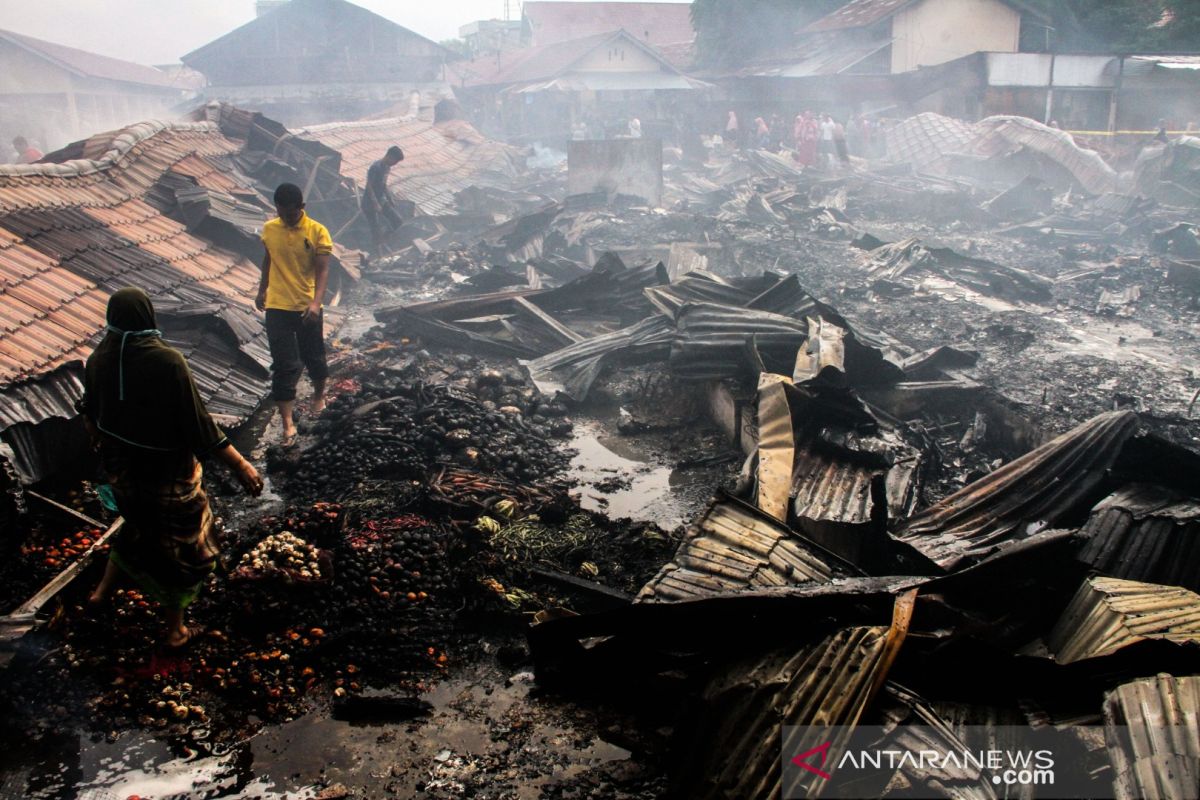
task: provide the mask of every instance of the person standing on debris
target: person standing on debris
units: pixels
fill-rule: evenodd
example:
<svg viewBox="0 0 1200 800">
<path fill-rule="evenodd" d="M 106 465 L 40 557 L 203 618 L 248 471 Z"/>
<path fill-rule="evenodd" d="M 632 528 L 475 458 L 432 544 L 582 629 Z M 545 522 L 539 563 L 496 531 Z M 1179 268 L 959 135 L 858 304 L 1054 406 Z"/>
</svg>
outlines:
<svg viewBox="0 0 1200 800">
<path fill-rule="evenodd" d="M 768 149 L 770 145 L 770 129 L 765 120 L 761 117 L 757 117 L 754 121 L 755 127 L 755 147 L 758 149 Z"/>
<path fill-rule="evenodd" d="M 26 138 L 22 136 L 16 136 L 12 141 L 13 148 L 17 155 L 17 163 L 22 164 L 29 164 L 34 163 L 42 159 L 44 155 L 41 151 L 29 144 Z"/>
<path fill-rule="evenodd" d="M 818 124 L 810 112 L 806 110 L 797 120 L 797 126 L 799 130 L 797 137 L 797 153 L 799 163 L 806 167 L 812 167 L 817 163 L 819 133 Z"/>
<path fill-rule="evenodd" d="M 1156 132 L 1154 136 L 1154 141 L 1162 143 L 1168 143 L 1167 123 L 1163 118 L 1158 121 Z"/>
<path fill-rule="evenodd" d="M 629 121 L 628 125 L 629 135 L 632 138 L 641 138 L 642 134 L 642 130 L 640 121 L 637 117 L 633 117 Z"/>
<path fill-rule="evenodd" d="M 833 164 L 835 150 L 834 141 L 834 133 L 836 125 L 828 114 L 822 114 L 819 130 L 818 154 L 823 166 L 830 168 Z"/>
<path fill-rule="evenodd" d="M 262 239 L 266 251 L 261 268 L 261 280 L 254 306 L 265 313 L 265 325 L 272 362 L 272 397 L 278 406 L 283 425 L 285 443 L 291 443 L 296 433 L 293 416 L 297 385 L 303 368 L 307 371 L 313 386 L 312 413 L 317 416 L 324 408 L 326 381 L 328 373 L 324 343 L 322 302 L 327 288 L 332 241 L 326 227 L 307 216 L 301 188 L 285 182 L 275 190 L 274 199 L 278 216 L 264 225 Z"/>
<path fill-rule="evenodd" d="M 202 483 L 203 469 L 197 458 L 212 454 L 229 467 L 246 491 L 255 496 L 262 491 L 263 481 L 254 467 L 237 451 L 213 421 L 198 392 L 184 356 L 161 340 L 151 300 L 142 289 L 124 288 L 111 295 L 107 308 L 107 334 L 87 360 L 80 409 L 126 525 L 116 534 L 104 575 L 88 602 L 94 607 L 106 601 L 122 572 L 133 578 L 150 598 L 161 604 L 167 628 L 166 643 L 174 648 L 186 644 L 193 634 L 184 624 L 184 612 L 215 565 L 219 551 L 214 532 L 214 519 Z"/>
<path fill-rule="evenodd" d="M 385 235 L 382 225 L 385 220 L 389 226 L 388 234 L 401 226 L 402 220 L 395 207 L 394 200 L 388 186 L 388 179 L 391 168 L 404 160 L 404 154 L 400 147 L 393 145 L 386 152 L 384 157 L 372 163 L 368 170 L 366 184 L 361 201 L 361 207 L 372 233 L 372 257 L 378 257 L 383 254 L 383 246 Z"/>
<path fill-rule="evenodd" d="M 738 118 L 735 111 L 730 110 L 725 128 L 725 134 L 724 136 L 726 144 L 732 147 L 737 147 L 739 143 L 740 130 Z"/>
<path fill-rule="evenodd" d="M 833 132 L 834 147 L 838 161 L 844 165 L 849 163 L 849 152 L 847 142 L 846 130 L 842 123 L 835 121 Z"/>
</svg>

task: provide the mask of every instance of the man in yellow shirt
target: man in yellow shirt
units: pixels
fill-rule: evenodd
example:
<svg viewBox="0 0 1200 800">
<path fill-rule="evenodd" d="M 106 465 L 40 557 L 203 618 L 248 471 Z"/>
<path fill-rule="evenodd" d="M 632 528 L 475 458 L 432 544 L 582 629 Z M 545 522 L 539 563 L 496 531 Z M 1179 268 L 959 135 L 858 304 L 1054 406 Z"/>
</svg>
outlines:
<svg viewBox="0 0 1200 800">
<path fill-rule="evenodd" d="M 325 388 L 328 371 L 324 346 L 322 300 L 326 292 L 332 241 L 327 228 L 305 215 L 302 190 L 294 184 L 284 183 L 275 190 L 274 199 L 278 217 L 264 224 L 262 239 L 266 252 L 263 260 L 259 290 L 255 302 L 256 308 L 265 312 L 265 324 L 272 361 L 272 397 L 278 405 L 283 424 L 285 441 L 292 441 L 296 432 L 293 415 L 296 390 L 302 369 L 306 369 L 313 386 L 312 412 L 317 415 L 325 408 Z"/>
</svg>

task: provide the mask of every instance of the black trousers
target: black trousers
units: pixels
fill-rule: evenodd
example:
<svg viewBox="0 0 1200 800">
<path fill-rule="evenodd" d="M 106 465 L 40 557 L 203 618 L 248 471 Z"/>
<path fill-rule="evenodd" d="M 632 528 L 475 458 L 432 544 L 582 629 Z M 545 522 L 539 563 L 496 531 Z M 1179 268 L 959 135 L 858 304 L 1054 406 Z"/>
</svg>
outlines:
<svg viewBox="0 0 1200 800">
<path fill-rule="evenodd" d="M 267 309 L 265 313 L 265 325 L 272 362 L 272 398 L 276 401 L 294 401 L 301 372 L 306 369 L 312 382 L 324 380 L 328 374 L 323 333 L 323 310 L 316 320 L 308 323 L 303 322 L 303 312 L 274 309 Z"/>
</svg>

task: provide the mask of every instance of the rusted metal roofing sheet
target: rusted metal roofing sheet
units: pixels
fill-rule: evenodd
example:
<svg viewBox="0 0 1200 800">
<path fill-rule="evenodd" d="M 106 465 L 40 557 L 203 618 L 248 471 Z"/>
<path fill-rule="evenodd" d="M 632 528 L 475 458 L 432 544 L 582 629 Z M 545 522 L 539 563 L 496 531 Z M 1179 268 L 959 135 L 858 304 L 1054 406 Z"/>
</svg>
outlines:
<svg viewBox="0 0 1200 800">
<path fill-rule="evenodd" d="M 405 159 L 389 172 L 389 186 L 399 197 L 413 201 L 426 213 L 438 215 L 453 211 L 455 194 L 473 185 L 509 188 L 518 172 L 517 151 L 513 148 L 485 137 L 465 120 L 453 120 L 435 124 L 424 118 L 394 118 L 390 119 L 320 125 L 297 131 L 297 135 L 315 140 L 341 153 L 341 172 L 364 187 L 370 165 L 382 157 L 390 146 L 399 145 L 405 153 Z"/>
<path fill-rule="evenodd" d="M 1132 412 L 1120 411 L 1097 416 L 911 517 L 891 534 L 896 540 L 906 543 L 947 571 L 975 563 L 992 553 L 1044 529 L 1054 527 L 1085 503 L 1094 503 L 1096 493 L 1119 454 L 1122 446 L 1134 433 L 1138 418 Z"/>
<path fill-rule="evenodd" d="M 1200 595 L 1182 588 L 1102 577 L 1094 577 L 1085 581 L 1047 638 L 1047 646 L 1057 662 L 1064 664 L 1111 654 L 1124 647 L 1146 639 L 1159 639 L 1181 643 L 1200 643 Z"/>
<path fill-rule="evenodd" d="M 1160 487 L 1133 483 L 1098 503 L 1080 534 L 1087 540 L 1077 556 L 1100 573 L 1114 577 L 1183 587 L 1195 590 L 1200 589 L 1200 504 L 1196 499 L 1185 499 Z"/>
<path fill-rule="evenodd" d="M 827 582 L 834 578 L 860 574 L 853 566 L 802 537 L 754 507 L 732 498 L 724 498 L 712 504 L 702 518 L 690 528 L 674 557 L 638 594 L 637 602 L 676 601 L 730 591 L 797 585 L 812 582 Z"/>
<path fill-rule="evenodd" d="M 893 15 L 909 5 L 913 4 L 917 0 L 852 0 L 849 3 L 811 23 L 804 29 L 808 32 L 816 32 L 840 30 L 868 26 Z"/>
<path fill-rule="evenodd" d="M 1126 683 L 1107 693 L 1104 701 L 1105 736 L 1114 771 L 1113 789 L 1118 800 L 1138 800 L 1142 798 L 1195 798 L 1200 784 L 1200 676 L 1177 677 L 1160 673 L 1155 677 Z"/>
</svg>

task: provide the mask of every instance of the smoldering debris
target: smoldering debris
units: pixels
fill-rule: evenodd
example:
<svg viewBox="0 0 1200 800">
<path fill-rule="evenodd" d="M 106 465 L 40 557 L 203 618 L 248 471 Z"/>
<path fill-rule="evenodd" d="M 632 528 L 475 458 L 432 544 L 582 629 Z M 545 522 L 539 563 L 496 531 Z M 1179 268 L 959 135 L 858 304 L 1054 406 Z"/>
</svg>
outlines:
<svg viewBox="0 0 1200 800">
<path fill-rule="evenodd" d="M 474 648 L 498 630 L 505 665 L 581 707 L 621 715 L 613 732 L 657 785 L 686 796 L 755 796 L 779 789 L 778 724 L 888 724 L 899 742 L 935 732 L 949 743 L 973 720 L 1073 729 L 1123 719 L 1151 681 L 1184 709 L 1196 664 L 1193 586 L 1197 425 L 1195 236 L 1175 188 L 1138 192 L 1059 131 L 1006 119 L 971 127 L 925 116 L 899 125 L 892 163 L 864 162 L 834 175 L 762 151 L 712 150 L 703 162 L 667 162 L 662 206 L 606 193 L 567 197 L 564 165 L 451 192 L 437 217 L 419 217 L 361 272 L 359 334 L 341 356 L 330 408 L 303 423 L 298 446 L 267 449 L 279 508 L 237 513 L 224 497 L 228 570 L 214 576 L 194 614 L 208 629 L 184 659 L 161 655 L 146 598 L 128 590 L 99 623 L 83 615 L 77 585 L 7 673 L 4 696 L 29 734 L 44 737 L 51 717 L 102 734 L 145 728 L 183 738 L 240 738 L 262 723 L 324 713 L 425 724 L 429 690 L 478 664 Z M 685 464 L 702 484 L 679 531 L 603 513 L 604 502 L 637 483 L 637 466 L 571 486 L 571 446 L 585 421 L 677 479 Z M 26 548 L 9 561 L 14 601 L 47 580 L 83 539 L 43 512 L 22 514 Z M 1165 774 L 1165 766 L 1133 774 L 1122 765 L 1156 756 L 1116 739 L 1081 756 L 1096 792 Z M 271 536 L 311 559 L 246 572 L 235 567 Z M 433 769 L 468 787 L 506 779 L 498 762 L 473 773 L 449 750 Z M 952 790 L 991 792 L 990 774 L 956 773 Z M 929 776 L 897 770 L 878 789 L 932 785 Z M 1144 613 L 1166 607 L 1172 616 L 1149 628 Z M 525 742 L 514 726 L 493 732 L 500 741 Z"/>
</svg>

